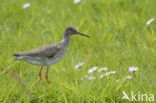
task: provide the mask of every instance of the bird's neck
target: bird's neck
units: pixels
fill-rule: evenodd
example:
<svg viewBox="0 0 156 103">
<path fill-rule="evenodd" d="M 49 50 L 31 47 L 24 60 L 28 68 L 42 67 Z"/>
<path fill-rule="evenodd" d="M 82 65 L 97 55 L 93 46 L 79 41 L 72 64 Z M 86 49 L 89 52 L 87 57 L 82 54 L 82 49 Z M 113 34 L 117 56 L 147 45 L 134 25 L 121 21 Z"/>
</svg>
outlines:
<svg viewBox="0 0 156 103">
<path fill-rule="evenodd" d="M 64 42 L 66 46 L 68 46 L 70 42 L 71 36 L 72 35 L 67 35 L 65 34 L 62 40 L 62 42 Z"/>
</svg>

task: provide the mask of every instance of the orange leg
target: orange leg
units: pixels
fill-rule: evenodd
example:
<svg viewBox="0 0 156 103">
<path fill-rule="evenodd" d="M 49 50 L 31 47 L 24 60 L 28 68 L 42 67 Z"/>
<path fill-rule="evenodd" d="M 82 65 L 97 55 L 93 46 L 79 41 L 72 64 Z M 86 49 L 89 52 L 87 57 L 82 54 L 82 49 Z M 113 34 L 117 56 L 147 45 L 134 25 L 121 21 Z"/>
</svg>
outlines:
<svg viewBox="0 0 156 103">
<path fill-rule="evenodd" d="M 49 85 L 50 85 L 50 83 L 48 79 L 48 70 L 49 68 L 47 66 L 46 75 L 46 80 Z"/>
<path fill-rule="evenodd" d="M 40 69 L 39 76 L 40 80 L 42 80 L 41 74 L 43 67 L 42 65 Z"/>
</svg>

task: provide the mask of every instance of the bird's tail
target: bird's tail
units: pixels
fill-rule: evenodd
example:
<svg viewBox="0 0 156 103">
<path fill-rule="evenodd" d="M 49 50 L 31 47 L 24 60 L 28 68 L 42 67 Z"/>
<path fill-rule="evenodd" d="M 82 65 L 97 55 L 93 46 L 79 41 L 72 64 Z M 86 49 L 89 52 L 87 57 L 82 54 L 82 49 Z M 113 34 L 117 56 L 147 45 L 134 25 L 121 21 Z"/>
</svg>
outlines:
<svg viewBox="0 0 156 103">
<path fill-rule="evenodd" d="M 23 58 L 23 56 L 19 53 L 14 53 L 13 56 L 17 57 L 12 60 L 22 60 Z"/>
<path fill-rule="evenodd" d="M 24 58 L 21 56 L 17 56 L 17 57 L 12 60 L 22 60 Z"/>
</svg>

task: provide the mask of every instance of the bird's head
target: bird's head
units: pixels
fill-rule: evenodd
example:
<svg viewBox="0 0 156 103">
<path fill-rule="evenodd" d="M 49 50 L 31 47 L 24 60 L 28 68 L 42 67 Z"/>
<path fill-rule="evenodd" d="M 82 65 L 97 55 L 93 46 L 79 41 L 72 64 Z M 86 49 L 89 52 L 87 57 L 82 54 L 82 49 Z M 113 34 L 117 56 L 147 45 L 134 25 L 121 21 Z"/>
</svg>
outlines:
<svg viewBox="0 0 156 103">
<path fill-rule="evenodd" d="M 67 27 L 65 31 L 65 35 L 81 35 L 83 36 L 90 37 L 86 35 L 77 31 L 75 28 L 71 27 Z"/>
</svg>

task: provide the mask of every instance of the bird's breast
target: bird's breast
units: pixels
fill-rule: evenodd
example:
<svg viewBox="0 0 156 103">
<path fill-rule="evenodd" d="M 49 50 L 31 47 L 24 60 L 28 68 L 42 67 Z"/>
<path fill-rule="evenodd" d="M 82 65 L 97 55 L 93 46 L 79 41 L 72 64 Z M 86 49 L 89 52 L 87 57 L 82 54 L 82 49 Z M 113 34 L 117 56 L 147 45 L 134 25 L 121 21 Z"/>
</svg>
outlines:
<svg viewBox="0 0 156 103">
<path fill-rule="evenodd" d="M 64 48 L 57 52 L 57 53 L 54 57 L 49 59 L 48 62 L 48 64 L 49 66 L 58 62 L 63 59 L 64 55 L 65 55 L 68 48 L 69 47 L 66 47 Z"/>
</svg>

